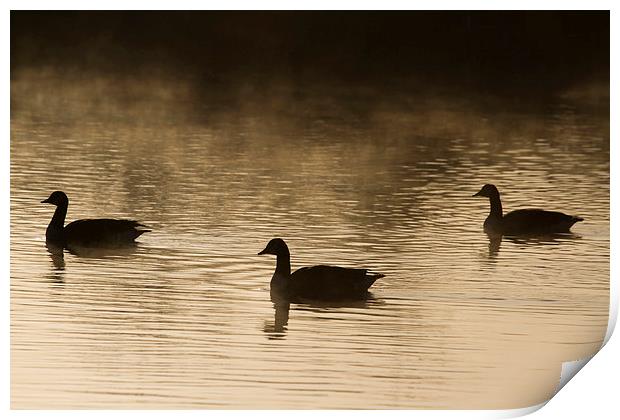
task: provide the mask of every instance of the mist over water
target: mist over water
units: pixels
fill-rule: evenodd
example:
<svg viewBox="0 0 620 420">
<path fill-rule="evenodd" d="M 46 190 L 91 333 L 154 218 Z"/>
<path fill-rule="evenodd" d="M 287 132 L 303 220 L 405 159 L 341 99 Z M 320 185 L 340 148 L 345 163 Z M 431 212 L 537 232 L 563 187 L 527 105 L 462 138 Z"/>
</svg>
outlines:
<svg viewBox="0 0 620 420">
<path fill-rule="evenodd" d="M 372 67 L 376 73 L 344 81 L 339 77 L 323 77 L 321 72 L 251 72 L 238 71 L 233 51 L 209 73 L 206 58 L 187 59 L 198 48 L 195 44 L 173 54 L 173 48 L 145 48 L 161 42 L 138 34 L 131 42 L 144 47 L 140 63 L 161 61 L 162 65 L 127 67 L 128 59 L 110 59 L 116 37 L 100 37 L 90 57 L 119 66 L 116 70 L 66 59 L 69 46 L 56 49 L 61 59 L 30 58 L 46 42 L 62 47 L 60 33 L 45 41 L 18 26 L 13 35 L 11 97 L 11 408 L 515 408 L 540 403 L 555 392 L 562 362 L 587 356 L 599 349 L 607 327 L 609 291 L 609 81 L 585 70 L 562 78 L 562 84 L 528 90 L 506 87 L 495 90 L 479 79 L 467 86 L 445 69 L 445 83 L 430 83 L 422 73 L 392 79 L 389 62 Z M 370 268 L 387 276 L 374 283 L 369 300 L 328 304 L 271 302 L 269 286 L 276 258 L 256 255 L 272 237 L 283 237 L 291 249 L 292 269 L 318 264 Z M 45 247 L 45 230 L 54 209 L 38 202 L 60 188 L 70 199 L 67 221 L 100 217 L 136 218 L 153 228 L 134 249 L 61 251 Z M 539 207 L 584 217 L 569 236 L 491 239 L 481 229 L 490 207 L 486 199 L 470 197 L 488 182 L 500 188 L 505 212 L 524 207 Z M 270 57 L 284 57 L 279 44 L 269 44 Z M 363 25 L 357 22 L 346 45 L 352 45 Z M 445 51 L 431 55 L 429 63 L 441 64 Z M 190 38 L 178 36 L 170 41 L 174 47 Z M 310 43 L 308 50 L 320 55 L 319 43 Z M 493 71 L 493 86 L 506 80 Z M 289 62 L 310 65 L 304 56 Z M 37 26 L 41 32 L 59 19 Z M 290 45 L 305 38 L 297 33 Z"/>
</svg>

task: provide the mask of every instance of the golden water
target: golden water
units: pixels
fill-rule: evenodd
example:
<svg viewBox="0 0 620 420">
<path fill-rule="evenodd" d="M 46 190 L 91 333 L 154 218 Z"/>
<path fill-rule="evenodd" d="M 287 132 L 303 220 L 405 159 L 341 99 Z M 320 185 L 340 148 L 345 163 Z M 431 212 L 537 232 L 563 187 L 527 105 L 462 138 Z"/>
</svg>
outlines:
<svg viewBox="0 0 620 420">
<path fill-rule="evenodd" d="M 11 399 L 13 408 L 515 408 L 539 403 L 554 394 L 562 362 L 583 357 L 598 350 L 607 326 L 609 277 L 609 130 L 607 109 L 560 97 L 536 110 L 503 110 L 502 106 L 475 107 L 444 100 L 416 102 L 414 95 L 371 101 L 373 91 L 356 96 L 337 91 L 312 99 L 281 95 L 264 103 L 260 94 L 245 102 L 193 97 L 187 85 L 164 88 L 134 81 L 112 88 L 103 80 L 42 81 L 30 75 L 13 78 L 11 128 Z M 276 263 L 272 257 L 255 255 L 275 236 L 285 238 L 291 250 L 293 268 L 319 263 L 369 268 L 387 275 L 372 287 L 372 296 L 365 302 L 329 305 L 291 304 L 289 309 L 270 302 L 269 281 Z M 105 217 L 136 218 L 152 227 L 133 250 L 64 255 L 45 247 L 45 229 L 54 209 L 38 202 L 59 188 L 71 198 L 67 222 L 80 218 Z M 489 202 L 470 196 L 489 181 L 501 190 L 505 212 L 530 205 L 584 216 L 568 237 L 490 241 L 481 230 Z"/>
</svg>

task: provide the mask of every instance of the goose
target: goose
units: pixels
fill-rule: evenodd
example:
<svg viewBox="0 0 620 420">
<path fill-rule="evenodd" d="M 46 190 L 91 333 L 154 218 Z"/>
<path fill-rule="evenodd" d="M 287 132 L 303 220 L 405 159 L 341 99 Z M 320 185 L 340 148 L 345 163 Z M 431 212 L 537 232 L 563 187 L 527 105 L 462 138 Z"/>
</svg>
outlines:
<svg viewBox="0 0 620 420">
<path fill-rule="evenodd" d="M 134 220 L 112 219 L 84 219 L 74 221 L 64 226 L 69 202 L 67 195 L 61 191 L 53 191 L 49 197 L 41 202 L 56 205 L 56 210 L 46 230 L 46 241 L 64 246 L 71 244 L 78 244 L 82 246 L 103 246 L 129 244 L 134 243 L 134 239 L 149 231 L 146 226 Z"/>
<path fill-rule="evenodd" d="M 338 300 L 354 298 L 362 298 L 367 295 L 369 287 L 378 279 L 384 277 L 383 273 L 369 274 L 367 269 L 359 269 L 322 265 L 300 268 L 291 274 L 290 255 L 288 247 L 283 239 L 274 237 L 258 255 L 270 254 L 277 257 L 276 268 L 270 283 L 272 296 L 274 293 L 285 295 L 291 298 L 297 298 L 319 300 Z"/>
<path fill-rule="evenodd" d="M 485 220 L 483 225 L 485 232 L 509 235 L 532 234 L 566 233 L 570 231 L 571 226 L 584 219 L 580 217 L 568 215 L 560 212 L 541 210 L 543 209 L 522 209 L 513 211 L 504 215 L 500 198 L 500 193 L 494 184 L 485 184 L 480 191 L 472 196 L 480 196 L 489 198 L 491 207 L 489 216 Z"/>
</svg>

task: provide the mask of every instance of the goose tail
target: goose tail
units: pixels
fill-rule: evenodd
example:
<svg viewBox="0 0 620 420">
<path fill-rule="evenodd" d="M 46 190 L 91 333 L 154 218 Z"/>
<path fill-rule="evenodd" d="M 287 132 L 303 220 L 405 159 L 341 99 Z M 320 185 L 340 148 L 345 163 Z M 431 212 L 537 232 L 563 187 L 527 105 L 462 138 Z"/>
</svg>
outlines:
<svg viewBox="0 0 620 420">
<path fill-rule="evenodd" d="M 385 277 L 385 275 L 380 273 L 368 273 L 370 274 L 366 274 L 367 285 L 367 289 L 368 288 L 374 284 L 374 282 L 381 278 Z"/>
</svg>

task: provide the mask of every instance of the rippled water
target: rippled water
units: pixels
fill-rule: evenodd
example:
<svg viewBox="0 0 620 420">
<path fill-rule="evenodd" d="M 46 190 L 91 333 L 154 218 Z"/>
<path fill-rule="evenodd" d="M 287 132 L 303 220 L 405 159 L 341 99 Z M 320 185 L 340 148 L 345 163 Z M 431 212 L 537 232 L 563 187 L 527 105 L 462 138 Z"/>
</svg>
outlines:
<svg viewBox="0 0 620 420">
<path fill-rule="evenodd" d="M 12 85 L 11 152 L 11 394 L 12 408 L 511 408 L 538 403 L 551 396 L 559 380 L 561 362 L 587 356 L 599 348 L 607 325 L 609 273 L 609 132 L 607 108 L 582 107 L 562 98 L 536 110 L 514 111 L 437 102 L 411 103 L 392 97 L 368 106 L 368 98 L 335 93 L 313 107 L 302 99 L 268 104 L 180 102 L 160 89 L 157 98 L 139 101 L 142 91 L 114 103 L 122 87 L 97 100 L 64 85 L 30 95 L 32 87 L 15 78 Z M 268 286 L 276 260 L 256 254 L 275 236 L 286 238 L 291 250 L 293 268 L 318 263 L 370 268 L 387 275 L 373 286 L 368 301 L 328 305 L 271 303 Z M 63 189 L 71 199 L 67 221 L 89 217 L 135 217 L 152 227 L 135 249 L 71 254 L 45 248 L 45 229 L 54 209 L 39 202 L 55 189 Z M 506 211 L 526 206 L 542 207 L 584 217 L 569 236 L 543 238 L 507 238 L 493 242 L 481 231 L 489 202 L 471 196 L 487 181 L 499 185 Z"/>
</svg>

